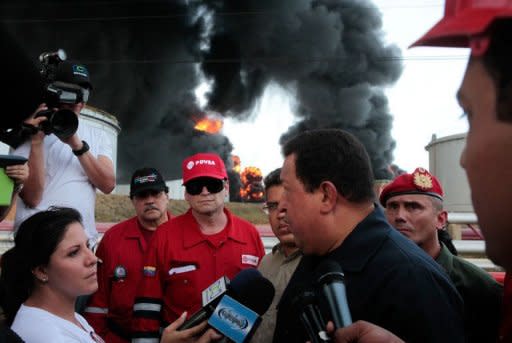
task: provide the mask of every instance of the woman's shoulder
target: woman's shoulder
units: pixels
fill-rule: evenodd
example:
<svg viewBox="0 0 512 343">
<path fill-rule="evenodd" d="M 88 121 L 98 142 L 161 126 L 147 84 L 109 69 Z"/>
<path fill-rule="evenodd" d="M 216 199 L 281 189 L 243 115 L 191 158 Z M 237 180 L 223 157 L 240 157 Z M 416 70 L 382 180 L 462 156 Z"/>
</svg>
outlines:
<svg viewBox="0 0 512 343">
<path fill-rule="evenodd" d="M 18 311 L 12 324 L 11 329 L 15 332 L 26 342 L 32 342 L 36 343 L 41 342 L 59 342 L 58 335 L 59 337 L 59 332 L 53 322 L 52 315 L 45 311 L 37 308 L 22 305 Z"/>
</svg>

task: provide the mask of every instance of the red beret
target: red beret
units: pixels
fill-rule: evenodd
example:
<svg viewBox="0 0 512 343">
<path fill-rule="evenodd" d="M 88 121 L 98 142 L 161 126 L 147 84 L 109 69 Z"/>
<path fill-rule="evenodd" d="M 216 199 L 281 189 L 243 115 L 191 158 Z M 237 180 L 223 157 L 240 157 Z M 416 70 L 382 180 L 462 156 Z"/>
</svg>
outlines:
<svg viewBox="0 0 512 343">
<path fill-rule="evenodd" d="M 432 196 L 442 200 L 444 194 L 440 183 L 436 177 L 431 174 L 424 168 L 418 168 L 411 174 L 402 174 L 397 177 L 382 190 L 379 199 L 381 204 L 385 206 L 388 199 L 394 196 L 405 194 L 422 194 Z"/>
</svg>

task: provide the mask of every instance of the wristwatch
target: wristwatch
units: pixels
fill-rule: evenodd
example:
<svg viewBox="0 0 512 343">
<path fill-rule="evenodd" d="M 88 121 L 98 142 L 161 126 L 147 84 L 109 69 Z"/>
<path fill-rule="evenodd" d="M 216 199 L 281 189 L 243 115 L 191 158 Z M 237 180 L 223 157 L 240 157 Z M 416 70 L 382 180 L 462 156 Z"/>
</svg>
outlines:
<svg viewBox="0 0 512 343">
<path fill-rule="evenodd" d="M 23 188 L 23 183 L 18 183 L 20 184 L 16 184 L 13 189 L 13 193 L 17 193 L 21 192 L 21 191 Z"/>
<path fill-rule="evenodd" d="M 82 146 L 80 149 L 76 150 L 72 150 L 73 154 L 76 156 L 80 156 L 87 152 L 90 148 L 87 142 L 83 140 L 82 141 L 83 145 Z"/>
</svg>

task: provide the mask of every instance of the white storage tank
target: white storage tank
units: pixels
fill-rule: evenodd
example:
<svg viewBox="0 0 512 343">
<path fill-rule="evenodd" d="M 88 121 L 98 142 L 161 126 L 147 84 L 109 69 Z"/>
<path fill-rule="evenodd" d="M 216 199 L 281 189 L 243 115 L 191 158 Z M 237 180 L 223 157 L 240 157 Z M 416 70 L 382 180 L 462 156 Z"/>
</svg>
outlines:
<svg viewBox="0 0 512 343">
<path fill-rule="evenodd" d="M 425 147 L 429 154 L 429 171 L 436 176 L 442 184 L 445 195 L 444 198 L 444 207 L 449 212 L 462 213 L 473 213 L 474 211 L 471 203 L 470 190 L 466 175 L 464 169 L 459 165 L 460 157 L 465 145 L 466 134 L 457 134 L 439 138 L 433 135 L 430 143 Z"/>
<path fill-rule="evenodd" d="M 88 105 L 86 105 L 82 110 L 80 115 L 82 120 L 86 121 L 92 126 L 99 128 L 107 134 L 111 139 L 113 143 L 113 164 L 116 171 L 117 169 L 117 138 L 121 130 L 119 123 L 116 117 L 112 115 L 107 112 Z"/>
</svg>

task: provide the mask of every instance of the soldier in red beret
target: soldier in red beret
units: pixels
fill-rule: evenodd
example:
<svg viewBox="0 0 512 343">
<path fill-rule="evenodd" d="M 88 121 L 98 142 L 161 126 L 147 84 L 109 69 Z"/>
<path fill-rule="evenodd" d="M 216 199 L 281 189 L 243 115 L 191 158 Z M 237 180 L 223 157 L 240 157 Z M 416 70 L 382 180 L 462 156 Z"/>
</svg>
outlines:
<svg viewBox="0 0 512 343">
<path fill-rule="evenodd" d="M 498 336 L 498 329 L 500 318 L 503 288 L 487 272 L 467 261 L 456 256 L 456 251 L 448 234 L 444 229 L 447 222 L 447 212 L 443 207 L 443 189 L 438 179 L 423 168 L 418 168 L 411 174 L 406 173 L 397 177 L 382 190 L 380 197 L 380 202 L 385 208 L 385 213 L 389 223 L 404 235 L 413 241 L 442 266 L 461 295 L 464 301 L 464 311 L 466 342 L 495 342 Z"/>
</svg>

